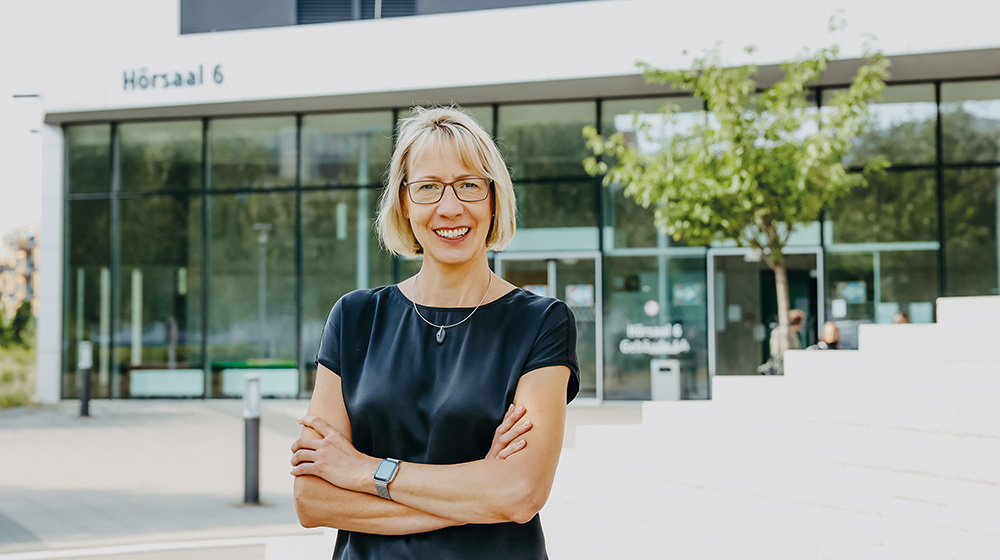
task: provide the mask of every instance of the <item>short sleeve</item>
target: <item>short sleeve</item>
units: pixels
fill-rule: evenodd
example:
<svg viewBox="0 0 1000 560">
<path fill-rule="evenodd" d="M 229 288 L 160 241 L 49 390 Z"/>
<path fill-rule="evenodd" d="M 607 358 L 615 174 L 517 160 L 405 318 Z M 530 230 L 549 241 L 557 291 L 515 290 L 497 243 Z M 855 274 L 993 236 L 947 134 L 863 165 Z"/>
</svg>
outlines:
<svg viewBox="0 0 1000 560">
<path fill-rule="evenodd" d="M 541 328 L 529 355 L 522 374 L 530 372 L 544 367 L 559 366 L 567 366 L 571 372 L 567 388 L 567 403 L 573 400 L 579 391 L 580 379 L 579 366 L 576 348 L 577 333 L 575 317 L 567 305 L 560 301 L 556 300 L 548 308 L 544 315 Z"/>
<path fill-rule="evenodd" d="M 322 365 L 339 375 L 341 371 L 340 349 L 341 345 L 341 327 L 343 319 L 343 298 L 336 302 L 331 310 L 326 323 L 322 331 L 315 361 L 317 365 Z"/>
</svg>

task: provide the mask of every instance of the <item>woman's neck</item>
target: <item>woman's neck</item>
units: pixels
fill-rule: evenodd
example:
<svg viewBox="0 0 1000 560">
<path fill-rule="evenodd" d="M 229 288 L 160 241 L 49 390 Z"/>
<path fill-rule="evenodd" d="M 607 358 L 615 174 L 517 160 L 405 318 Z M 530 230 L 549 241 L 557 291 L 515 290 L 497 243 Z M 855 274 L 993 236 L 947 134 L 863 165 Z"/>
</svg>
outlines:
<svg viewBox="0 0 1000 560">
<path fill-rule="evenodd" d="M 409 294 L 414 301 L 421 305 L 435 307 L 473 307 L 482 301 L 490 283 L 492 273 L 484 254 L 484 258 L 458 266 L 448 266 L 425 260 L 417 276 L 411 280 Z"/>
</svg>

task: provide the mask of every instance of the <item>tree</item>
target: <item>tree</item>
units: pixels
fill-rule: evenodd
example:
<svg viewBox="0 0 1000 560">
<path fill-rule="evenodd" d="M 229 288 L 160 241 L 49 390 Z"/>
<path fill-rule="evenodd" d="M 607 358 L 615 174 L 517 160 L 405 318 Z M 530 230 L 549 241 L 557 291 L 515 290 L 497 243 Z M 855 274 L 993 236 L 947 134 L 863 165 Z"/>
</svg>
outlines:
<svg viewBox="0 0 1000 560">
<path fill-rule="evenodd" d="M 877 51 L 868 50 L 848 89 L 837 91 L 821 111 L 808 103 L 809 86 L 815 83 L 838 53 L 837 47 L 826 48 L 783 64 L 784 78 L 762 90 L 755 79 L 759 69 L 754 65 L 725 68 L 717 47 L 695 61 L 690 69 L 670 71 L 639 63 L 647 83 L 670 84 L 675 89 L 688 92 L 704 101 L 707 109 L 685 128 L 677 118 L 677 107 L 663 107 L 663 121 L 677 130 L 667 138 L 653 138 L 649 123 L 636 122 L 637 134 L 660 148 L 650 153 L 641 149 L 640 144 L 619 133 L 606 138 L 589 126 L 583 132 L 594 155 L 583 162 L 587 173 L 604 176 L 605 184 L 623 184 L 626 195 L 644 207 L 655 207 L 655 224 L 677 239 L 695 245 L 727 240 L 758 251 L 775 276 L 779 323 L 786 332 L 789 303 L 787 275 L 783 251 L 795 228 L 817 220 L 821 212 L 853 187 L 867 184 L 863 173 L 853 173 L 843 164 L 855 138 L 864 128 L 870 103 L 882 95 L 890 61 Z M 866 172 L 887 167 L 885 158 L 873 158 L 866 167 Z"/>
<path fill-rule="evenodd" d="M 15 312 L 10 324 L 10 338 L 15 344 L 29 345 L 30 341 L 26 340 L 32 318 L 32 305 L 29 300 L 25 300 L 19 306 Z"/>
</svg>

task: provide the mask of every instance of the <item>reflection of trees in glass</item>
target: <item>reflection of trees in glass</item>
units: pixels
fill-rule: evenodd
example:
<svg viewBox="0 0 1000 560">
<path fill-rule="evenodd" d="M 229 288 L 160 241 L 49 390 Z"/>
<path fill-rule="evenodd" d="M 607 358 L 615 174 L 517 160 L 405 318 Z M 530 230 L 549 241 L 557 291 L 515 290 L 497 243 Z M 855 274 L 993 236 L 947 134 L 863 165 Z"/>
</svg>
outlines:
<svg viewBox="0 0 1000 560">
<path fill-rule="evenodd" d="M 577 177 L 583 175 L 584 171 L 580 163 L 587 155 L 586 145 L 580 134 L 580 129 L 588 123 L 581 121 L 568 123 L 547 123 L 536 125 L 521 125 L 504 129 L 498 145 L 506 152 L 506 160 L 512 171 L 512 175 L 515 181 L 547 177 Z"/>
<path fill-rule="evenodd" d="M 575 227 L 596 227 L 595 183 L 590 181 L 567 183 L 532 183 L 526 182 L 514 183 L 518 206 L 519 227 L 532 228 Z"/>
<path fill-rule="evenodd" d="M 935 185 L 936 179 L 934 171 L 917 171 L 913 172 L 892 172 L 884 173 L 870 179 L 867 187 L 853 189 L 833 205 L 830 213 L 835 243 L 890 242 L 907 241 L 932 241 L 938 239 Z"/>
<path fill-rule="evenodd" d="M 110 147 L 110 125 L 81 125 L 66 127 L 68 193 L 79 193 L 109 192 L 111 188 L 110 184 L 111 170 Z"/>
<path fill-rule="evenodd" d="M 129 191 L 142 190 L 147 191 L 165 189 L 196 189 L 201 187 L 201 122 L 186 123 L 121 125 L 120 129 L 121 177 L 122 190 Z"/>
<path fill-rule="evenodd" d="M 854 139 L 852 149 L 845 158 L 845 164 L 852 166 L 862 166 L 879 156 L 884 156 L 891 164 L 920 163 L 931 163 L 935 161 L 936 148 L 935 144 L 936 130 L 936 119 L 932 117 L 928 119 L 893 121 L 892 125 L 887 127 L 874 118 L 867 122 L 862 132 Z M 878 111 L 879 105 L 874 105 L 873 113 Z"/>
<path fill-rule="evenodd" d="M 993 162 L 1000 161 L 1000 120 L 979 115 L 967 111 L 960 105 L 942 105 L 941 111 L 942 127 L 942 161 L 955 163 L 970 162 Z"/>
<path fill-rule="evenodd" d="M 283 118 L 260 118 L 256 119 L 219 120 L 211 123 L 209 131 L 209 157 L 212 188 L 278 187 L 295 184 L 295 133 L 294 120 Z"/>
<path fill-rule="evenodd" d="M 944 194 L 946 278 L 947 296 L 998 294 L 997 192 L 1000 187 L 1000 176 L 997 168 L 965 168 L 945 171 L 943 188 Z"/>
</svg>

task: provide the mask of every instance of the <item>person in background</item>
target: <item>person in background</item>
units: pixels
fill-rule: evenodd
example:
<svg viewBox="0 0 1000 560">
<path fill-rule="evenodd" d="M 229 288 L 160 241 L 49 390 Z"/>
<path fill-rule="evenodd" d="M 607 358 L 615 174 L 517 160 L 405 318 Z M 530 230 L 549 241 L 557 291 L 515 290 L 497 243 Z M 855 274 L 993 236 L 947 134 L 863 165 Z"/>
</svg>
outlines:
<svg viewBox="0 0 1000 560">
<path fill-rule="evenodd" d="M 822 339 L 816 344 L 809 346 L 808 349 L 823 350 L 836 350 L 839 346 L 839 330 L 835 323 L 829 321 L 824 324 Z"/>
<path fill-rule="evenodd" d="M 893 324 L 905 324 L 910 323 L 909 317 L 906 313 L 902 312 L 897 312 L 893 318 Z"/>
<path fill-rule="evenodd" d="M 784 327 L 780 324 L 772 329 L 769 342 L 770 358 L 758 371 L 763 374 L 778 375 L 784 375 L 783 357 L 786 350 L 797 350 L 803 348 L 799 336 L 805 317 L 805 312 L 798 309 L 791 309 L 788 314 L 788 326 Z"/>
</svg>

